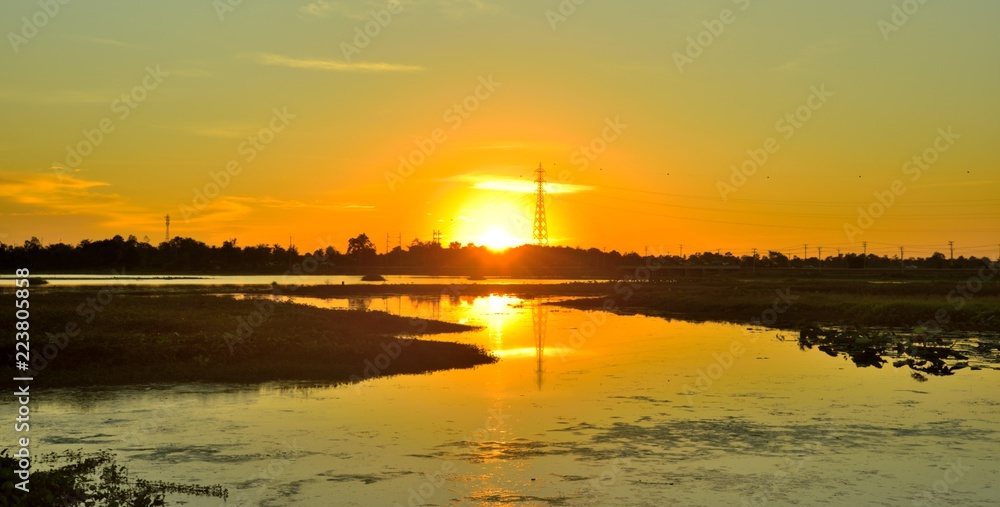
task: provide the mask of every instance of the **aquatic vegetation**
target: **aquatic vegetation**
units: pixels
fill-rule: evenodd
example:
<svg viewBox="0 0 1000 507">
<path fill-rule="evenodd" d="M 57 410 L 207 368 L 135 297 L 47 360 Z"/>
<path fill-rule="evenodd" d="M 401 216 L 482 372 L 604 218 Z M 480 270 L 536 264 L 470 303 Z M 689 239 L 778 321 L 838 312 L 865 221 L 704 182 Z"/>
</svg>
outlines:
<svg viewBox="0 0 1000 507">
<path fill-rule="evenodd" d="M 998 350 L 998 343 L 986 340 L 972 342 L 958 338 L 937 337 L 931 344 L 916 337 L 885 330 L 853 328 L 844 329 L 826 328 L 811 324 L 800 329 L 798 342 L 801 349 L 810 349 L 814 347 L 834 357 L 843 356 L 854 362 L 856 366 L 881 368 L 889 359 L 893 359 L 892 366 L 898 368 L 906 366 L 913 370 L 913 378 L 919 381 L 927 380 L 921 373 L 938 376 L 946 376 L 964 368 L 981 369 L 979 365 L 970 367 L 970 358 L 976 360 L 979 364 L 1000 362 L 992 352 Z M 966 350 L 957 350 L 961 346 Z"/>
<path fill-rule="evenodd" d="M 35 466 L 42 465 L 43 469 L 31 472 L 30 489 L 27 493 L 15 490 L 13 470 L 17 467 L 15 458 L 7 455 L 7 449 L 0 453 L 0 469 L 4 478 L 2 490 L 6 505 L 16 506 L 53 505 L 80 506 L 160 506 L 169 505 L 166 500 L 167 496 L 182 495 L 216 497 L 224 500 L 228 498 L 228 490 L 220 485 L 206 486 L 181 484 L 172 482 L 152 481 L 132 477 L 125 466 L 117 464 L 115 455 L 106 450 L 90 453 L 69 450 L 58 453 L 45 454 L 36 459 Z"/>
</svg>

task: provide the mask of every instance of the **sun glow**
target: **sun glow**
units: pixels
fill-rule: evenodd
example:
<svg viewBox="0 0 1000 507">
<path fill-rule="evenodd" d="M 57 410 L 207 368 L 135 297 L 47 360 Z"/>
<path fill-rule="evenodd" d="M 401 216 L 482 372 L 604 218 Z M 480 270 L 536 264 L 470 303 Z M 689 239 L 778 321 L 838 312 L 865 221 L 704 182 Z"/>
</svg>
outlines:
<svg viewBox="0 0 1000 507">
<path fill-rule="evenodd" d="M 484 246 L 492 250 L 499 251 L 505 250 L 509 248 L 523 244 L 523 241 L 519 241 L 510 235 L 505 230 L 495 227 L 487 230 L 479 237 L 477 244 Z"/>
</svg>

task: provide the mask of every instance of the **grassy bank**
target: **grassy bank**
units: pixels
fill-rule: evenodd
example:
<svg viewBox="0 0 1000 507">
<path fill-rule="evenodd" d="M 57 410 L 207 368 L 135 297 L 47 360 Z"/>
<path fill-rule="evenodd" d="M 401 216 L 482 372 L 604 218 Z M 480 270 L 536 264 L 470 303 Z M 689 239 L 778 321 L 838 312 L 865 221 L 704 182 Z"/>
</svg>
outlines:
<svg viewBox="0 0 1000 507">
<path fill-rule="evenodd" d="M 36 384 L 46 386 L 71 386 L 166 382 L 256 382 L 280 380 L 342 382 L 379 375 L 425 372 L 442 369 L 469 367 L 496 361 L 488 353 L 471 345 L 395 337 L 468 331 L 475 328 L 458 324 L 403 318 L 383 313 L 320 309 L 291 303 L 274 303 L 266 299 L 239 300 L 202 294 L 186 294 L 169 291 L 157 296 L 126 292 L 96 300 L 97 291 L 37 290 L 31 296 L 31 352 Z M 15 376 L 14 337 L 10 332 L 5 349 L 4 375 Z"/>
<path fill-rule="evenodd" d="M 1000 276 L 983 284 L 971 283 L 971 288 L 980 287 L 978 291 L 971 291 L 967 279 L 915 281 L 903 283 L 875 283 L 863 280 L 733 279 L 707 279 L 658 284 L 620 285 L 600 296 L 566 301 L 557 304 L 580 309 L 598 309 L 609 306 L 622 313 L 633 313 L 696 321 L 721 321 L 752 324 L 757 319 L 776 327 L 797 328 L 809 323 L 843 326 L 891 327 L 911 329 L 939 318 L 941 328 L 955 330 L 1000 331 L 1000 286 L 997 282 Z M 964 297 L 960 287 L 972 297 Z"/>
</svg>

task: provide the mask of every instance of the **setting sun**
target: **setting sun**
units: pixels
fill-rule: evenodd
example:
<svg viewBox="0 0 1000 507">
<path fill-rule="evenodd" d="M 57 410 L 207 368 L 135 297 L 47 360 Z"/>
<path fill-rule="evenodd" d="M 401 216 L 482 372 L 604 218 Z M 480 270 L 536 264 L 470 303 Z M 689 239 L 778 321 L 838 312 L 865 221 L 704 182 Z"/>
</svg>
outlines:
<svg viewBox="0 0 1000 507">
<path fill-rule="evenodd" d="M 526 243 L 509 235 L 505 230 L 498 228 L 491 228 L 481 235 L 477 244 L 484 246 L 492 250 L 499 251 Z"/>
</svg>

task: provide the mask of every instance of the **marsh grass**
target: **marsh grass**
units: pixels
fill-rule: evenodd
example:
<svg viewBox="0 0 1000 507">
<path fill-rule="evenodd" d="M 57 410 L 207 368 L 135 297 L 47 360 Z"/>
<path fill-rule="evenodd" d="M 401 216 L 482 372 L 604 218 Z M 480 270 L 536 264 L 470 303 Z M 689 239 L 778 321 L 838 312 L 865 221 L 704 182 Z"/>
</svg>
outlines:
<svg viewBox="0 0 1000 507">
<path fill-rule="evenodd" d="M 416 335 L 470 331 L 477 328 L 444 322 L 404 318 L 380 312 L 321 309 L 298 304 L 250 298 L 244 300 L 200 294 L 166 293 L 162 296 L 118 294 L 87 323 L 85 313 L 77 310 L 95 293 L 59 290 L 33 292 L 31 318 L 33 367 L 45 366 L 35 373 L 35 383 L 45 386 L 73 386 L 195 381 L 248 383 L 281 380 L 319 381 L 339 384 L 355 377 L 365 378 L 366 363 L 398 347 L 399 352 L 378 374 L 420 373 L 443 369 L 469 367 L 493 362 L 497 359 L 480 348 L 465 344 L 417 339 Z M 43 361 L 43 349 L 54 335 L 63 331 L 68 322 L 75 322 L 81 332 L 69 338 L 55 356 Z M 259 322 L 250 315 L 269 307 L 274 309 L 258 326 L 245 326 L 243 336 L 238 335 L 240 320 Z M 13 375 L 13 333 L 8 340 L 4 375 Z"/>
<path fill-rule="evenodd" d="M 614 300 L 617 311 L 624 313 L 637 313 L 696 321 L 719 321 L 749 324 L 761 319 L 763 312 L 772 307 L 779 291 L 797 298 L 784 312 L 779 312 L 772 327 L 796 329 L 813 322 L 841 326 L 889 327 L 913 329 L 933 320 L 943 311 L 948 322 L 940 323 L 941 328 L 952 330 L 1000 331 L 1000 285 L 996 281 L 988 282 L 970 298 L 963 298 L 959 309 L 954 296 L 950 301 L 947 296 L 963 281 L 928 281 L 899 284 L 880 284 L 862 280 L 830 280 L 774 279 L 752 280 L 718 279 L 656 284 L 641 284 L 629 291 L 608 292 L 606 296 L 563 301 L 555 304 L 582 309 L 599 309 L 608 298 Z"/>
</svg>

